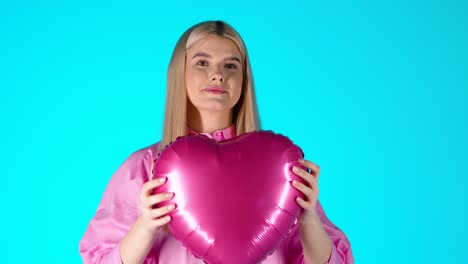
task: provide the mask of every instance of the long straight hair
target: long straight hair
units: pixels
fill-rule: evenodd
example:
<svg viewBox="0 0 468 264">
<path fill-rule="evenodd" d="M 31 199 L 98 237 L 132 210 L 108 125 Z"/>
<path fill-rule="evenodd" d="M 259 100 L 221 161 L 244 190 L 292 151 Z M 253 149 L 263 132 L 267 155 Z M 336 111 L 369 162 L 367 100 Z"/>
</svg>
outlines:
<svg viewBox="0 0 468 264">
<path fill-rule="evenodd" d="M 185 31 L 178 41 L 172 55 L 168 69 L 167 76 L 167 85 L 165 115 L 161 141 L 159 145 L 159 152 L 172 142 L 178 137 L 183 136 L 187 134 L 187 109 L 188 100 L 185 83 L 185 67 L 187 50 L 197 41 L 209 35 L 214 35 L 224 37 L 233 41 L 237 46 L 242 56 L 243 70 L 243 80 L 241 97 L 238 102 L 234 107 L 232 111 L 236 129 L 236 134 L 238 135 L 260 129 L 260 123 L 254 89 L 254 83 L 247 50 L 242 39 L 236 30 L 224 21 L 206 21 L 195 25 Z"/>
</svg>

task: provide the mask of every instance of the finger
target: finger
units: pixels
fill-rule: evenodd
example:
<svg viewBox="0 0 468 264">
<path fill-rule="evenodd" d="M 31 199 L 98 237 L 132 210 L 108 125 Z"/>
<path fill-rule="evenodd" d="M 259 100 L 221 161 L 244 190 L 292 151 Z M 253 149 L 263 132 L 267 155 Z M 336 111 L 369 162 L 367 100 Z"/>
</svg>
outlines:
<svg viewBox="0 0 468 264">
<path fill-rule="evenodd" d="M 296 166 L 293 166 L 293 171 L 295 174 L 299 176 L 307 182 L 310 183 L 314 178 L 311 174 L 300 168 Z"/>
<path fill-rule="evenodd" d="M 166 182 L 167 178 L 163 177 L 159 178 L 157 178 L 152 180 L 145 183 L 142 188 L 141 197 L 139 197 L 143 200 L 146 197 L 150 195 L 154 188 L 158 187 L 162 185 Z"/>
<path fill-rule="evenodd" d="M 145 198 L 144 201 L 144 206 L 147 207 L 151 207 L 155 205 L 164 201 L 166 201 L 174 197 L 174 193 L 166 192 L 168 193 L 161 193 L 155 194 Z"/>
<path fill-rule="evenodd" d="M 169 223 L 172 219 L 169 215 L 166 215 L 166 216 L 159 218 L 153 220 L 155 225 L 157 226 L 155 227 L 160 227 L 165 225 Z"/>
<path fill-rule="evenodd" d="M 314 180 L 311 184 L 311 189 L 318 195 L 319 192 L 318 183 L 316 179 L 314 179 Z"/>
<path fill-rule="evenodd" d="M 293 182 L 293 186 L 300 191 L 307 197 L 311 197 L 313 195 L 313 191 L 312 188 L 309 187 L 298 181 L 294 180 Z"/>
<path fill-rule="evenodd" d="M 315 164 L 310 161 L 302 159 L 299 159 L 299 163 L 304 166 L 311 170 L 311 174 L 315 175 L 313 176 L 318 176 L 320 171 L 320 167 L 319 166 Z"/>
<path fill-rule="evenodd" d="M 173 204 L 169 204 L 169 205 L 151 210 L 150 215 L 152 219 L 160 218 L 166 215 L 175 209 L 176 206 Z"/>
<path fill-rule="evenodd" d="M 305 208 L 303 209 L 308 209 L 311 205 L 311 203 L 306 201 L 303 199 L 299 197 L 297 197 L 296 200 L 300 207 Z"/>
<path fill-rule="evenodd" d="M 307 188 L 311 188 L 313 191 L 317 191 L 318 193 L 318 179 L 313 177 L 313 176 L 306 172 L 302 170 L 302 171 L 297 173 L 298 175 L 299 176 L 305 180 L 307 184 L 306 185 L 302 183 L 301 184 L 305 185 Z M 297 182 L 300 183 L 299 181 Z M 293 183 L 294 185 L 294 182 Z"/>
</svg>

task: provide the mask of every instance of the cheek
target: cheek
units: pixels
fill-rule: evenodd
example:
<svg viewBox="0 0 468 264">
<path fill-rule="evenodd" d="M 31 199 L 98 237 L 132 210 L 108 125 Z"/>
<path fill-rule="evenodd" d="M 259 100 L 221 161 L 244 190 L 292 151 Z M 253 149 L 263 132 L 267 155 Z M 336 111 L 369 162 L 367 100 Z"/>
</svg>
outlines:
<svg viewBox="0 0 468 264">
<path fill-rule="evenodd" d="M 234 80 L 235 90 L 235 94 L 240 96 L 241 92 L 242 92 L 243 76 L 241 75 L 239 76 L 235 76 Z"/>
<path fill-rule="evenodd" d="M 186 70 L 185 75 L 185 80 L 186 86 L 188 91 L 196 89 L 198 81 L 200 78 L 199 76 L 200 74 L 193 70 Z"/>
<path fill-rule="evenodd" d="M 192 80 L 194 75 L 193 70 L 189 70 L 187 69 L 185 73 L 185 77 L 187 81 Z"/>
<path fill-rule="evenodd" d="M 233 101 L 234 105 L 237 104 L 241 96 L 242 92 L 242 88 L 243 80 L 242 76 L 236 76 L 236 77 L 231 79 L 232 81 L 230 85 L 230 86 L 232 89 L 232 95 L 231 100 Z"/>
</svg>

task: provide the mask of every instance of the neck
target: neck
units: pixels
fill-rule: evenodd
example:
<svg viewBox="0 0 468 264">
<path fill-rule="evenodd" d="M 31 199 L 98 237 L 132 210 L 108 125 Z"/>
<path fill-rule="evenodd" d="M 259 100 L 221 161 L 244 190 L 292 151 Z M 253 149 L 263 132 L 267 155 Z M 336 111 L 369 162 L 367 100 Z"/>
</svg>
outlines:
<svg viewBox="0 0 468 264">
<path fill-rule="evenodd" d="M 189 127 L 197 132 L 202 133 L 212 133 L 215 131 L 223 129 L 229 127 L 232 123 L 232 111 L 222 112 L 201 112 L 196 108 L 188 111 L 188 118 L 187 122 Z"/>
</svg>

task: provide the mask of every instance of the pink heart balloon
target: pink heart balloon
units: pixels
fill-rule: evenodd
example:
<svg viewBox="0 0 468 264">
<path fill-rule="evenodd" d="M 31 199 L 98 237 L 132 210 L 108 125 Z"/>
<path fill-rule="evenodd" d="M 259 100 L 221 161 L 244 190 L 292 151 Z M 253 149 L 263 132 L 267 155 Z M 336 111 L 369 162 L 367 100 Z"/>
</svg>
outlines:
<svg viewBox="0 0 468 264">
<path fill-rule="evenodd" d="M 269 131 L 257 131 L 244 134 L 230 140 L 219 142 L 202 135 L 193 135 L 179 138 L 163 150 L 154 164 L 154 176 L 159 177 L 167 177 L 167 183 L 156 189 L 156 192 L 172 192 L 176 194 L 171 202 L 178 206 L 171 214 L 172 220 L 169 224 L 169 228 L 173 234 L 191 254 L 210 263 L 238 264 L 243 263 L 258 263 L 273 252 L 295 223 L 301 211 L 294 198 L 304 196 L 290 184 L 293 179 L 303 181 L 291 171 L 293 165 L 304 168 L 296 161 L 303 156 L 302 150 L 286 137 Z M 161 206 L 170 202 L 164 202 Z"/>
</svg>

